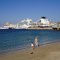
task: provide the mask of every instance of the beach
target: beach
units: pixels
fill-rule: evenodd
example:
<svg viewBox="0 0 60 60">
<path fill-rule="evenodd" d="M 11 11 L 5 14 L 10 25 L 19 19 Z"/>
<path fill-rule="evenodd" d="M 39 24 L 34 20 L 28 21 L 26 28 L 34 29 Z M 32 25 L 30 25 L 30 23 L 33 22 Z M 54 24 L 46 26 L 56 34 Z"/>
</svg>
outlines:
<svg viewBox="0 0 60 60">
<path fill-rule="evenodd" d="M 27 49 L 23 51 L 18 51 L 10 53 L 8 53 L 4 55 L 0 55 L 0 60 L 60 60 L 60 42 L 57 42 L 53 43 L 40 46 L 37 48 L 36 48 L 33 50 L 31 48 L 29 49 Z M 33 51 L 33 53 L 33 54 L 30 53 Z"/>
</svg>

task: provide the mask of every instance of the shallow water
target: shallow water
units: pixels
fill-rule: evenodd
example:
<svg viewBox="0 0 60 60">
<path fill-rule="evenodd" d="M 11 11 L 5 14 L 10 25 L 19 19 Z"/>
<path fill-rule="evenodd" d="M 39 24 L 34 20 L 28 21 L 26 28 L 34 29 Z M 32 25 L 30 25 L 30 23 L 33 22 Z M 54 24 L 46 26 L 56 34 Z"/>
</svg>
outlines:
<svg viewBox="0 0 60 60">
<path fill-rule="evenodd" d="M 0 30 L 0 53 L 4 53 L 4 52 L 20 49 L 18 50 L 24 49 L 30 47 L 31 42 L 34 42 L 35 37 L 37 36 L 39 41 L 39 44 L 44 44 L 45 42 L 45 44 L 50 42 L 59 41 L 60 39 L 60 31 L 54 30 L 30 30 L 20 29 L 22 30 L 16 29 L 18 30 L 12 29 L 14 30 L 10 29 L 12 30 L 6 29 L 4 30 Z"/>
</svg>

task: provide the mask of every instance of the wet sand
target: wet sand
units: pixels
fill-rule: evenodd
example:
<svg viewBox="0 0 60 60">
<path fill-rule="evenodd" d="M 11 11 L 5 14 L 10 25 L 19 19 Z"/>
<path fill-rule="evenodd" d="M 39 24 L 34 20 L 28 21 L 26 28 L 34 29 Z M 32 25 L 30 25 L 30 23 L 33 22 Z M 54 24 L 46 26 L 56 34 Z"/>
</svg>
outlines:
<svg viewBox="0 0 60 60">
<path fill-rule="evenodd" d="M 28 49 L 24 51 L 19 51 L 11 53 L 9 53 L 4 55 L 0 55 L 0 60 L 60 60 L 60 42 L 56 42 L 56 43 L 47 44 L 47 45 L 40 46 L 37 48 L 33 50 L 32 49 Z M 30 53 L 33 52 L 33 54 Z"/>
</svg>

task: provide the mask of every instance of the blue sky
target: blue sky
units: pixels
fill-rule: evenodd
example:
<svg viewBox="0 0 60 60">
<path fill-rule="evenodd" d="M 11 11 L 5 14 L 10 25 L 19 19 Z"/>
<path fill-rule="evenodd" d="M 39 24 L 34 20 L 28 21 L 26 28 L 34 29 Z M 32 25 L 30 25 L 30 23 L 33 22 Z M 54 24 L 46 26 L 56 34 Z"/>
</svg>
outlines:
<svg viewBox="0 0 60 60">
<path fill-rule="evenodd" d="M 53 21 L 59 21 L 60 19 L 60 0 L 0 0 L 0 25 L 4 24 L 5 22 L 9 22 L 16 23 L 23 19 L 30 18 L 34 20 L 32 21 L 38 21 L 36 20 L 40 19 L 41 16 L 46 16 L 47 18 L 52 20 Z"/>
</svg>

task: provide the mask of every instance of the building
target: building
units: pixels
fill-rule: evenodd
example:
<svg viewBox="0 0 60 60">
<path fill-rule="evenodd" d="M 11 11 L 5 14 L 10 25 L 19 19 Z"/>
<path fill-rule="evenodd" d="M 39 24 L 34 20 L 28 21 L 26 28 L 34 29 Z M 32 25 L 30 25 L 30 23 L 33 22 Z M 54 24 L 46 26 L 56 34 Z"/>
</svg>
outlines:
<svg viewBox="0 0 60 60">
<path fill-rule="evenodd" d="M 16 27 L 17 29 L 26 28 L 26 29 L 31 26 L 32 21 L 33 20 L 28 18 L 26 19 L 25 19 L 20 22 L 16 24 Z"/>
<path fill-rule="evenodd" d="M 14 28 L 15 30 L 16 27 L 17 26 L 11 23 L 7 22 L 8 23 L 5 23 L 3 27 L 7 29 L 12 28 Z"/>
<path fill-rule="evenodd" d="M 41 18 L 38 24 L 40 23 L 40 26 L 46 27 L 50 26 L 50 21 L 45 17 L 41 17 Z"/>
</svg>

